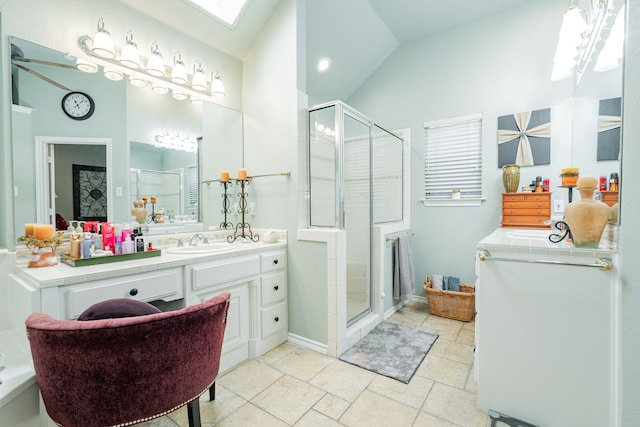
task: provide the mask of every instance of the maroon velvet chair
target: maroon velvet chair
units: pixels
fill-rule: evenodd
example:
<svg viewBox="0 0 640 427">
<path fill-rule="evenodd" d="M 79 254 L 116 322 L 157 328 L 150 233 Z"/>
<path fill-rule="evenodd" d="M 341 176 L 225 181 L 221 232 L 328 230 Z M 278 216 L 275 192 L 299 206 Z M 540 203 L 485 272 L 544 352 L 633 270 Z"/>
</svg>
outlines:
<svg viewBox="0 0 640 427">
<path fill-rule="evenodd" d="M 37 380 L 47 412 L 53 421 L 64 427 L 96 427 L 129 425 L 162 416 L 186 404 L 188 408 L 190 426 L 200 426 L 199 396 L 208 390 L 212 400 L 219 367 L 230 294 L 225 292 L 207 301 L 178 310 L 140 316 L 84 321 L 57 320 L 47 314 L 35 313 L 29 316 L 26 323 Z"/>
</svg>

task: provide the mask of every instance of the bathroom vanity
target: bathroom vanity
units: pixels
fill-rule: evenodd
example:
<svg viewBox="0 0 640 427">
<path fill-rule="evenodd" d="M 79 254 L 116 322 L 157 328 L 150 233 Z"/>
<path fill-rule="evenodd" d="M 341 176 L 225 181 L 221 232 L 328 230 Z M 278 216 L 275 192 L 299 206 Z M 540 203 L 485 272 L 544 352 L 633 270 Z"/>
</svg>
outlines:
<svg viewBox="0 0 640 427">
<path fill-rule="evenodd" d="M 75 319 L 92 304 L 112 298 L 131 298 L 147 302 L 165 301 L 171 310 L 198 303 L 225 291 L 231 292 L 231 301 L 222 353 L 221 372 L 246 359 L 259 356 L 287 339 L 286 244 L 283 240 L 272 244 L 259 242 L 210 245 L 216 250 L 190 251 L 188 246 L 184 252 L 166 250 L 158 257 L 73 268 L 65 264 L 43 268 L 19 268 L 9 276 L 9 284 L 14 296 L 26 302 L 30 312 L 44 312 L 60 319 Z"/>
<path fill-rule="evenodd" d="M 596 249 L 576 249 L 571 243 L 563 242 L 555 244 L 548 241 L 549 230 L 517 229 L 500 228 L 479 242 L 476 263 L 478 282 L 476 288 L 476 373 L 478 384 L 478 406 L 484 410 L 493 410 L 535 425 L 548 426 L 615 426 L 618 379 L 618 285 L 614 250 L 606 248 Z"/>
</svg>

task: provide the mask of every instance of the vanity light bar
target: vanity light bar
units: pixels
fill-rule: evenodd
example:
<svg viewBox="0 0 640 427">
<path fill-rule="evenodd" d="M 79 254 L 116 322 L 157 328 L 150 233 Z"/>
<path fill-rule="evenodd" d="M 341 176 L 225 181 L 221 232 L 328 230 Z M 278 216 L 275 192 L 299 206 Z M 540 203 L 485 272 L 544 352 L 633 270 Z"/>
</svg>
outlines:
<svg viewBox="0 0 640 427">
<path fill-rule="evenodd" d="M 204 101 L 208 101 L 216 103 L 216 97 L 224 96 L 224 92 L 217 90 L 213 93 L 196 90 L 188 84 L 194 79 L 187 74 L 184 84 L 177 83 L 170 78 L 166 73 L 159 76 L 152 75 L 141 68 L 132 68 L 123 64 L 118 60 L 117 49 L 115 58 L 108 58 L 97 55 L 92 50 L 93 41 L 90 36 L 85 35 L 78 38 L 78 45 L 84 54 L 90 57 L 91 61 L 96 64 L 109 69 L 117 71 L 137 80 L 141 80 L 149 82 L 152 88 L 162 88 L 167 89 L 156 93 L 168 93 L 169 90 L 188 95 L 189 97 Z M 216 74 L 217 81 L 221 83 L 220 76 Z M 147 60 L 141 57 L 141 62 Z M 219 86 L 214 86 L 212 90 L 216 89 Z"/>
</svg>

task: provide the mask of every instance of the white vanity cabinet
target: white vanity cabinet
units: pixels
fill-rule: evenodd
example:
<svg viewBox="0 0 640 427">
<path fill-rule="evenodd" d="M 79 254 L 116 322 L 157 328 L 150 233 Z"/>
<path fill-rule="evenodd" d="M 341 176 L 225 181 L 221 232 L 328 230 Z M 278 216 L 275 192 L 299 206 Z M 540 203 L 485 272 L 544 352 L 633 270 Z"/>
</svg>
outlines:
<svg viewBox="0 0 640 427">
<path fill-rule="evenodd" d="M 222 352 L 221 372 L 244 360 L 258 356 L 286 341 L 288 331 L 286 290 L 286 257 L 284 249 L 251 255 L 228 258 L 186 266 L 186 305 L 196 304 L 226 291 L 231 292 L 231 298 Z"/>
<path fill-rule="evenodd" d="M 22 289 L 31 290 L 32 311 L 38 311 L 47 313 L 58 319 L 76 319 L 85 309 L 94 304 L 112 298 L 130 298 L 146 302 L 158 300 L 171 301 L 183 298 L 183 279 L 182 268 L 167 268 L 144 273 L 139 273 L 97 280 L 82 281 L 77 278 L 73 284 L 54 286 L 41 286 L 38 292 L 38 288 L 26 278 L 11 274 L 9 280 Z"/>
<path fill-rule="evenodd" d="M 616 425 L 616 393 L 618 380 L 617 351 L 617 317 L 618 295 L 614 252 L 608 249 L 577 249 L 566 243 L 551 245 L 546 238 L 547 232 L 539 237 L 534 232 L 522 237 L 516 232 L 501 229 L 478 243 L 476 301 L 476 371 L 478 383 L 477 403 L 480 408 L 497 412 L 540 426 L 585 426 L 602 427 Z"/>
<path fill-rule="evenodd" d="M 256 296 L 259 308 L 259 315 L 254 323 L 255 336 L 252 341 L 253 353 L 257 357 L 286 340 L 288 331 L 287 301 L 286 256 L 284 251 L 265 252 L 261 256 L 261 277 L 259 289 Z"/>
</svg>

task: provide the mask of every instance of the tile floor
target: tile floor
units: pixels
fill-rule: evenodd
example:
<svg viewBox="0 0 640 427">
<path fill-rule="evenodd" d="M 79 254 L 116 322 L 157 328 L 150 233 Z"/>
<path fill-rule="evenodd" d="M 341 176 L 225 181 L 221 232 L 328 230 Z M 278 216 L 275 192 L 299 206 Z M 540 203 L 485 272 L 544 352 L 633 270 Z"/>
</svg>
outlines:
<svg viewBox="0 0 640 427">
<path fill-rule="evenodd" d="M 440 335 L 409 384 L 402 383 L 307 349 L 288 343 L 283 344 L 260 357 L 240 364 L 219 376 L 216 386 L 216 401 L 208 402 L 208 392 L 200 400 L 202 426 L 264 426 L 315 426 L 374 426 L 397 427 L 409 426 L 460 427 L 486 427 L 490 425 L 488 415 L 475 408 L 476 384 L 473 379 L 474 323 L 457 321 L 429 315 L 425 304 L 413 301 L 387 320 Z M 164 417 L 137 426 L 175 427 L 188 425 L 186 406 Z"/>
</svg>

